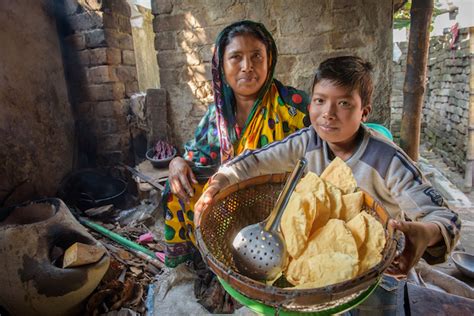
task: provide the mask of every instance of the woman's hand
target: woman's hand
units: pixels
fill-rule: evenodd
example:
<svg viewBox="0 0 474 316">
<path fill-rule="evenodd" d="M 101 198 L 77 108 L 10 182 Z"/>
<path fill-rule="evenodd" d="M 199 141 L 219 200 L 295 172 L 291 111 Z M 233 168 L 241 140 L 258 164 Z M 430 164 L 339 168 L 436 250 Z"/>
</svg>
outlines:
<svg viewBox="0 0 474 316">
<path fill-rule="evenodd" d="M 196 227 L 199 226 L 200 220 L 201 212 L 214 202 L 214 196 L 223 188 L 229 184 L 229 183 L 226 177 L 218 174 L 216 174 L 211 180 L 207 188 L 196 203 L 194 209 L 194 223 Z"/>
<path fill-rule="evenodd" d="M 405 246 L 403 251 L 399 256 L 395 258 L 391 266 L 387 269 L 387 273 L 396 276 L 406 275 L 408 272 L 419 260 L 428 247 L 432 246 L 439 242 L 442 238 L 441 231 L 437 224 L 430 222 L 419 222 L 397 221 L 392 219 L 388 222 L 393 228 L 399 230 L 405 234 Z"/>
<path fill-rule="evenodd" d="M 188 164 L 184 159 L 180 157 L 176 157 L 170 162 L 169 169 L 169 180 L 170 184 L 171 192 L 187 203 L 194 194 L 194 191 L 192 187 L 191 183 L 198 183 L 193 172 Z"/>
</svg>

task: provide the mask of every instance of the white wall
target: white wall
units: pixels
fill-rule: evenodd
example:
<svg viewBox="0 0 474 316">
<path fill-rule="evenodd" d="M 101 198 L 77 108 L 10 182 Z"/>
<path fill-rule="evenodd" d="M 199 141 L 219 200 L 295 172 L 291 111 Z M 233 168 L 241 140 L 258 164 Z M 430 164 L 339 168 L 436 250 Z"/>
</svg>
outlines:
<svg viewBox="0 0 474 316">
<path fill-rule="evenodd" d="M 474 0 L 445 0 L 440 2 L 442 3 L 442 8 L 448 8 L 447 1 L 451 2 L 453 5 L 458 7 L 458 13 L 455 20 L 449 20 L 449 13 L 447 13 L 437 16 L 434 21 L 432 33 L 431 31 L 430 36 L 442 35 L 445 28 L 449 28 L 457 22 L 460 28 L 474 26 Z M 393 42 L 402 42 L 408 40 L 408 34 L 407 29 L 403 29 L 399 30 L 393 30 Z"/>
</svg>

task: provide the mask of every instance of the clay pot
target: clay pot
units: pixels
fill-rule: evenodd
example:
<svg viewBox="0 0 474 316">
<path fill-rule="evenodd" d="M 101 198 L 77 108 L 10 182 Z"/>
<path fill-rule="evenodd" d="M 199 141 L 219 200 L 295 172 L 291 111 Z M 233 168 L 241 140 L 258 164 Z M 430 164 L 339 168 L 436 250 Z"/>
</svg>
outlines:
<svg viewBox="0 0 474 316">
<path fill-rule="evenodd" d="M 65 250 L 76 242 L 102 247 L 73 216 L 65 204 L 60 199 L 44 199 L 0 210 L 0 305 L 13 315 L 71 315 L 80 312 L 80 304 L 95 289 L 107 270 L 110 260 L 108 253 L 95 263 L 77 267 L 64 269 L 55 265 L 53 261 L 59 249 Z"/>
</svg>

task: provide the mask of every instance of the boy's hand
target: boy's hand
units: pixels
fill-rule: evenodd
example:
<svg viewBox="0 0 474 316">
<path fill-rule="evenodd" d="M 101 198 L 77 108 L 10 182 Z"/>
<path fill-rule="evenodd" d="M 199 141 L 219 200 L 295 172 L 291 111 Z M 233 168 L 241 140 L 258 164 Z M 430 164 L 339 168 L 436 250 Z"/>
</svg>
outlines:
<svg viewBox="0 0 474 316">
<path fill-rule="evenodd" d="M 405 246 L 403 251 L 399 256 L 395 258 L 391 266 L 387 269 L 387 273 L 395 276 L 406 275 L 408 272 L 419 260 L 428 247 L 434 245 L 439 242 L 442 238 L 441 232 L 439 227 L 437 224 L 430 222 L 418 222 L 398 221 L 391 219 L 389 223 L 392 227 L 399 230 L 405 234 Z"/>
<path fill-rule="evenodd" d="M 223 188 L 228 185 L 228 181 L 226 177 L 216 174 L 212 179 L 209 185 L 205 191 L 204 191 L 199 199 L 195 204 L 194 211 L 194 221 L 195 227 L 199 226 L 200 220 L 201 212 L 214 202 L 214 196 Z"/>
</svg>

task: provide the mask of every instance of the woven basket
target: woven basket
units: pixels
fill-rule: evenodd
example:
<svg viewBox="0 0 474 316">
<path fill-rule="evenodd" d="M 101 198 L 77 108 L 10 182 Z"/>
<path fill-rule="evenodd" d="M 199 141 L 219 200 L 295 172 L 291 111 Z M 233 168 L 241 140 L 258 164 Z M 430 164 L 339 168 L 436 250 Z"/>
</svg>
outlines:
<svg viewBox="0 0 474 316">
<path fill-rule="evenodd" d="M 235 266 L 231 252 L 232 241 L 238 232 L 244 227 L 266 219 L 273 207 L 284 184 L 287 174 L 276 174 L 256 177 L 240 183 L 227 187 L 216 195 L 214 204 L 210 206 L 202 212 L 200 224 L 196 229 L 197 243 L 203 257 L 212 271 L 218 276 L 227 282 L 231 287 L 249 298 L 271 306 L 292 311 L 321 311 L 345 304 L 355 299 L 379 280 L 382 273 L 391 263 L 395 255 L 397 242 L 394 230 L 387 224 L 389 216 L 386 210 L 372 198 L 364 192 L 364 209 L 379 220 L 385 229 L 386 233 L 386 244 L 382 254 L 383 258 L 380 263 L 364 273 L 350 280 L 320 288 L 310 289 L 292 289 L 275 287 L 249 278 L 239 273 Z"/>
</svg>

